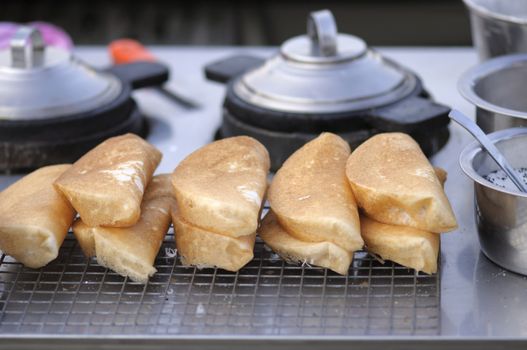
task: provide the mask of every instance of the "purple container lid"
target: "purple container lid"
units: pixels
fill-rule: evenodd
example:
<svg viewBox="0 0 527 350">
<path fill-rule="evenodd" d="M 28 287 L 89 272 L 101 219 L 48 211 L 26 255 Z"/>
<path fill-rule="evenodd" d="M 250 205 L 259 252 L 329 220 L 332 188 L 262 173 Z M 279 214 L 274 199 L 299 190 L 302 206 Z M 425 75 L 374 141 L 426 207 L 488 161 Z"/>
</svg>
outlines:
<svg viewBox="0 0 527 350">
<path fill-rule="evenodd" d="M 48 45 L 64 49 L 70 52 L 73 48 L 73 42 L 70 36 L 61 28 L 50 23 L 37 21 L 25 24 L 39 29 L 43 36 L 44 42 Z M 0 22 L 0 50 L 9 47 L 10 40 L 17 30 L 22 24 L 10 22 Z"/>
</svg>

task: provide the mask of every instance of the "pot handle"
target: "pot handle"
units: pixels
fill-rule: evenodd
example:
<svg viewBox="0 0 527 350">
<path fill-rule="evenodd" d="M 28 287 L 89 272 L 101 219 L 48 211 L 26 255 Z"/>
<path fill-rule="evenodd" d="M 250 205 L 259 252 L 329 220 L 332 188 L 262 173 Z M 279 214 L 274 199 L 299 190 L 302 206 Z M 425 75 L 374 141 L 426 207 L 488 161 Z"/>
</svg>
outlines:
<svg viewBox="0 0 527 350">
<path fill-rule="evenodd" d="M 215 61 L 205 66 L 205 75 L 207 79 L 216 82 L 225 83 L 231 79 L 246 72 L 247 71 L 262 65 L 266 61 L 263 59 L 258 57 L 245 55 L 236 55 Z"/>
<path fill-rule="evenodd" d="M 137 89 L 146 87 L 159 86 L 165 83 L 169 78 L 169 68 L 164 64 L 157 62 L 140 61 L 136 62 L 114 65 L 105 69 L 104 71 L 117 76 L 122 81 L 131 85 L 132 89 Z"/>
<path fill-rule="evenodd" d="M 366 121 L 375 128 L 387 132 L 391 132 L 395 131 L 408 133 L 424 127 L 428 128 L 432 128 L 444 126 L 449 123 L 449 119 L 448 115 L 450 107 L 437 103 L 428 98 L 417 96 L 413 96 L 398 102 L 382 107 L 371 110 Z"/>
</svg>

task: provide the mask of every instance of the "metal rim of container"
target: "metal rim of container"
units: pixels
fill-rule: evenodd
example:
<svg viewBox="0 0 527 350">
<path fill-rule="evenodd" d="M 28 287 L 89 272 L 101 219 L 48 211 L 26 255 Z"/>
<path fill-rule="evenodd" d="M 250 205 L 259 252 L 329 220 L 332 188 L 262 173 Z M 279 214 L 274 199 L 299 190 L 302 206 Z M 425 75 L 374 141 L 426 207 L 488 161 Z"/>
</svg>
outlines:
<svg viewBox="0 0 527 350">
<path fill-rule="evenodd" d="M 527 53 L 521 53 L 519 54 L 515 54 L 497 57 L 484 62 L 473 67 L 464 73 L 458 81 L 458 90 L 463 97 L 474 105 L 487 111 L 518 118 L 527 119 L 527 111 L 525 112 L 520 111 L 499 106 L 488 101 L 479 96 L 474 90 L 475 85 L 477 81 L 493 73 L 495 73 L 516 63 L 521 62 L 527 63 Z"/>
<path fill-rule="evenodd" d="M 479 4 L 478 4 L 473 0 L 462 0 L 465 4 L 469 9 L 469 10 L 473 11 L 482 16 L 488 18 L 500 20 L 506 22 L 519 24 L 523 25 L 527 25 L 527 18 L 522 18 L 503 14 L 494 12 Z"/>
<path fill-rule="evenodd" d="M 480 152 L 485 152 L 477 141 L 473 141 L 464 148 L 460 154 L 459 159 L 459 163 L 461 168 L 466 175 L 474 181 L 486 187 L 496 190 L 496 191 L 519 197 L 527 198 L 527 194 L 524 194 L 518 191 L 510 191 L 502 187 L 500 187 L 488 181 L 475 170 L 473 166 L 473 160 Z M 489 139 L 495 143 L 498 141 L 508 140 L 523 135 L 527 135 L 527 128 L 512 128 L 508 129 L 502 130 L 488 134 Z"/>
</svg>

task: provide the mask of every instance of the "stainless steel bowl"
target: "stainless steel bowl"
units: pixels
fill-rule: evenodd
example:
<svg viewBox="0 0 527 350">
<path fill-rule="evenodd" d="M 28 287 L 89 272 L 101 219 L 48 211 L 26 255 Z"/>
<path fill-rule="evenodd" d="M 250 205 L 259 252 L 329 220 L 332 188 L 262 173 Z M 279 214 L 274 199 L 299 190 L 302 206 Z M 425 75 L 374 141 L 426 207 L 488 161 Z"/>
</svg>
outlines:
<svg viewBox="0 0 527 350">
<path fill-rule="evenodd" d="M 475 216 L 481 249 L 488 258 L 500 266 L 515 272 L 527 275 L 527 194 L 508 190 L 493 184 L 483 177 L 498 169 L 497 165 L 480 146 L 476 141 L 466 147 L 460 155 L 460 165 L 463 170 L 474 182 Z M 496 145 L 514 167 L 527 167 L 526 151 L 527 147 L 527 128 L 513 128 L 492 133 L 488 136 Z"/>
<path fill-rule="evenodd" d="M 499 57 L 479 64 L 463 74 L 458 83 L 458 88 L 461 94 L 470 102 L 476 106 L 476 123 L 487 133 L 499 130 L 522 126 L 527 126 L 527 100 L 526 96 L 527 86 L 527 54 L 515 54 Z"/>
<path fill-rule="evenodd" d="M 470 14 L 473 41 L 478 51 L 481 60 L 485 60 L 493 57 L 512 53 L 527 52 L 527 0 L 463 0 L 469 10 Z"/>
</svg>

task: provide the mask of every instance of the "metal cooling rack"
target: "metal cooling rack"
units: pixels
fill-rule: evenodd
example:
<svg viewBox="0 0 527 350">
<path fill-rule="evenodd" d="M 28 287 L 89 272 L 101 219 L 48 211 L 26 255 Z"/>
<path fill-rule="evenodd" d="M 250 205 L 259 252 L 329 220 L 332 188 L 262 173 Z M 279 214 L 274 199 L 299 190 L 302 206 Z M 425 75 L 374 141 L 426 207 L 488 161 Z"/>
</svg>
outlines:
<svg viewBox="0 0 527 350">
<path fill-rule="evenodd" d="M 256 242 L 254 260 L 236 274 L 217 269 L 199 269 L 182 266 L 178 258 L 172 254 L 174 244 L 173 233 L 169 232 L 156 260 L 157 272 L 145 286 L 132 282 L 98 265 L 94 259 L 86 261 L 73 235 L 69 234 L 56 260 L 40 270 L 26 268 L 8 256 L 3 255 L 0 262 L 0 340 L 3 335 L 43 334 L 52 337 L 73 336 L 142 335 L 146 337 L 191 335 L 212 337 L 216 335 L 251 336 L 274 335 L 282 336 L 367 335 L 438 335 L 440 330 L 440 277 L 421 274 L 388 262 L 384 266 L 364 252 L 357 252 L 348 276 L 341 276 L 321 268 L 287 264 L 275 254 L 266 249 L 261 241 Z"/>
</svg>

